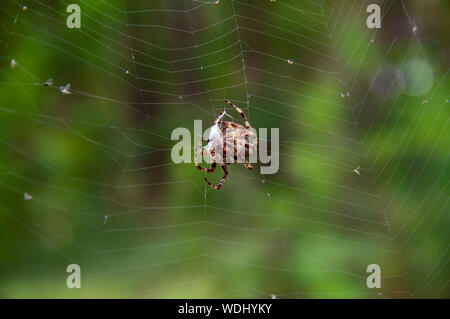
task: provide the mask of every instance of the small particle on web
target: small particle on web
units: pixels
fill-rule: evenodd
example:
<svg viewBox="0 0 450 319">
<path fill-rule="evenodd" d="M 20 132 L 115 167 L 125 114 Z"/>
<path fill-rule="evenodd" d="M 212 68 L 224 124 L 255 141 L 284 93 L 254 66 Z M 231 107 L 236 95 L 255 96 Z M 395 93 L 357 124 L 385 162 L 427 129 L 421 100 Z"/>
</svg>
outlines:
<svg viewBox="0 0 450 319">
<path fill-rule="evenodd" d="M 289 59 L 287 60 L 288 64 L 293 64 L 294 63 L 293 60 Z"/>
<path fill-rule="evenodd" d="M 180 95 L 180 96 L 177 97 L 181 100 L 182 98 L 183 100 L 183 96 Z"/>
<path fill-rule="evenodd" d="M 412 33 L 415 35 L 418 30 L 418 28 L 415 24 L 412 28 Z"/>
<path fill-rule="evenodd" d="M 70 83 L 67 84 L 63 87 L 62 85 L 60 88 L 61 93 L 67 95 L 67 94 L 71 94 L 70 89 Z"/>
<path fill-rule="evenodd" d="M 370 41 L 371 43 L 375 43 L 376 41 L 376 40 L 372 38 Z"/>
<path fill-rule="evenodd" d="M 128 74 L 129 74 L 129 70 L 126 70 L 125 73 Z"/>
<path fill-rule="evenodd" d="M 44 86 L 48 87 L 49 86 L 53 86 L 54 83 L 52 78 L 49 78 L 44 84 Z"/>
<path fill-rule="evenodd" d="M 270 193 L 267 193 L 269 199 L 271 199 L 271 197 Z"/>
<path fill-rule="evenodd" d="M 271 299 L 277 299 L 277 296 L 275 294 L 271 294 Z"/>
<path fill-rule="evenodd" d="M 27 201 L 32 200 L 33 198 L 32 196 L 25 192 L 23 195 L 24 200 Z"/>
<path fill-rule="evenodd" d="M 22 6 L 22 10 L 25 11 L 27 10 L 27 6 Z"/>
<path fill-rule="evenodd" d="M 13 58 L 12 60 L 11 58 L 10 65 L 11 68 L 15 68 L 17 65 L 17 61 Z"/>
<path fill-rule="evenodd" d="M 105 215 L 104 218 L 104 224 L 106 224 L 108 217 L 108 215 Z"/>
<path fill-rule="evenodd" d="M 425 104 L 429 102 L 426 98 L 424 101 L 423 99 L 423 104 Z"/>
<path fill-rule="evenodd" d="M 353 172 L 360 176 L 360 166 L 357 166 L 357 168 L 353 170 Z"/>
</svg>

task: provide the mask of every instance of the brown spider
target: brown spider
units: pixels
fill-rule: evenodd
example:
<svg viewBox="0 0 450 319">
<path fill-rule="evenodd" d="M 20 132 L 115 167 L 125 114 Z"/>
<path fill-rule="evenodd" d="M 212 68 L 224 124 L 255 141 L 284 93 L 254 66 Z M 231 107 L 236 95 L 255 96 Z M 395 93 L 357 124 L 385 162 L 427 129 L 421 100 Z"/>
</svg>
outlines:
<svg viewBox="0 0 450 319">
<path fill-rule="evenodd" d="M 206 177 L 204 178 L 206 183 L 216 190 L 221 189 L 227 178 L 228 174 L 228 169 L 226 164 L 232 163 L 235 161 L 241 162 L 249 171 L 253 168 L 246 158 L 257 148 L 257 137 L 255 131 L 250 125 L 244 112 L 238 107 L 227 100 L 224 101 L 234 108 L 243 118 L 245 126 L 232 122 L 226 121 L 222 121 L 223 116 L 226 114 L 224 109 L 215 120 L 211 129 L 207 143 L 203 149 L 203 137 L 200 142 L 197 151 L 194 157 L 196 167 L 203 172 L 211 173 L 215 171 L 217 162 L 225 173 L 217 186 L 210 183 Z M 199 166 L 197 158 L 197 153 L 200 153 L 203 158 L 205 153 L 211 158 L 211 168 L 204 168 Z M 227 154 L 233 154 L 231 160 Z"/>
</svg>

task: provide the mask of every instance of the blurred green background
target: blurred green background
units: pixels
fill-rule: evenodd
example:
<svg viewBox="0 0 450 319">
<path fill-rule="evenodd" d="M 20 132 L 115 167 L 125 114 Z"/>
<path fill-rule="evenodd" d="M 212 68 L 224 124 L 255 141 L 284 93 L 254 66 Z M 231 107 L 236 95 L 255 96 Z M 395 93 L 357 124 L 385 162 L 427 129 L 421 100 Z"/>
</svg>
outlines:
<svg viewBox="0 0 450 319">
<path fill-rule="evenodd" d="M 0 11 L 0 298 L 220 298 L 319 298 L 448 297 L 449 189 L 449 8 L 448 1 L 438 1 L 222 0 L 218 3 L 192 0 L 25 1 L 1 0 Z M 223 107 L 226 98 L 243 108 L 255 128 L 280 128 L 280 169 L 276 175 L 260 175 L 258 164 L 252 172 L 235 163 L 222 191 L 214 191 L 203 182 L 204 175 L 191 164 L 175 164 L 171 159 L 171 132 L 178 127 L 193 129 L 194 119 L 201 119 L 206 130 Z M 383 18 L 380 30 L 366 28 L 366 6 L 378 2 Z M 366 287 L 366 266 L 377 263 L 382 270 L 381 290 Z M 81 7 L 81 29 L 66 28 L 66 6 L 75 2 Z M 66 266 L 73 263 L 80 265 L 82 289 L 66 288 Z M 218 171 L 207 178 L 217 184 L 222 174 Z M 71 94 L 63 95 L 59 88 L 69 83 Z M 237 122 L 240 116 L 228 109 Z M 43 86 L 50 77 L 54 84 Z"/>
</svg>

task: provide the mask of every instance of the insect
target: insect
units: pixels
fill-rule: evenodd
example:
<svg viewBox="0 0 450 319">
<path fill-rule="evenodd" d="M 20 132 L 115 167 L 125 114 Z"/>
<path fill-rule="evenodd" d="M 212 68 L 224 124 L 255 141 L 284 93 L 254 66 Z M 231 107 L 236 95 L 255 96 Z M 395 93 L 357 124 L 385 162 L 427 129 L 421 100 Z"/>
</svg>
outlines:
<svg viewBox="0 0 450 319">
<path fill-rule="evenodd" d="M 196 168 L 204 172 L 211 173 L 215 171 L 217 163 L 222 168 L 224 175 L 218 184 L 214 185 L 205 177 L 205 181 L 208 185 L 217 190 L 221 189 L 227 178 L 229 172 L 226 165 L 235 161 L 242 163 L 249 171 L 253 168 L 246 158 L 250 156 L 257 147 L 257 137 L 256 133 L 249 123 L 247 118 L 243 111 L 238 107 L 230 102 L 229 100 L 225 100 L 226 103 L 234 108 L 243 118 L 245 126 L 233 122 L 223 121 L 224 115 L 228 115 L 224 108 L 214 122 L 211 128 L 207 143 L 203 148 L 203 137 L 200 142 L 194 157 Z M 211 162 L 211 168 L 206 168 L 199 166 L 197 156 L 199 152 L 203 158 L 209 157 Z"/>
<path fill-rule="evenodd" d="M 70 91 L 70 87 L 71 87 L 70 83 L 66 84 L 65 86 L 61 86 L 60 89 L 61 93 L 65 95 L 72 93 Z"/>
</svg>

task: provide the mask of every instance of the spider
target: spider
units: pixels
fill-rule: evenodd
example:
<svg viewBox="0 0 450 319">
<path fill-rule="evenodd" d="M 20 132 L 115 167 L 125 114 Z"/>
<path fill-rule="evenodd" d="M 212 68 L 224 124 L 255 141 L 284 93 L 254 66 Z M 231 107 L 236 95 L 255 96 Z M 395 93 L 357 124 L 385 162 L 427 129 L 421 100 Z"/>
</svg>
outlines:
<svg viewBox="0 0 450 319">
<path fill-rule="evenodd" d="M 253 168 L 246 158 L 257 148 L 257 137 L 246 116 L 242 110 L 228 100 L 224 101 L 231 106 L 242 116 L 245 126 L 232 122 L 221 120 L 226 113 L 224 108 L 214 122 L 211 129 L 207 143 L 203 148 L 203 137 L 194 156 L 196 168 L 204 172 L 210 173 L 214 172 L 216 168 L 216 164 L 219 164 L 224 172 L 224 175 L 218 185 L 213 185 L 205 176 L 204 180 L 208 185 L 217 190 L 221 189 L 227 178 L 228 174 L 227 164 L 237 161 L 242 163 L 249 171 Z M 198 165 L 197 153 L 200 153 L 202 157 L 209 156 L 211 160 L 211 168 L 204 168 Z M 234 154 L 231 160 L 227 154 Z"/>
</svg>

